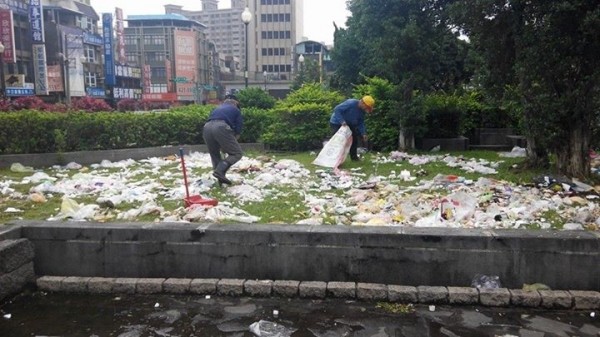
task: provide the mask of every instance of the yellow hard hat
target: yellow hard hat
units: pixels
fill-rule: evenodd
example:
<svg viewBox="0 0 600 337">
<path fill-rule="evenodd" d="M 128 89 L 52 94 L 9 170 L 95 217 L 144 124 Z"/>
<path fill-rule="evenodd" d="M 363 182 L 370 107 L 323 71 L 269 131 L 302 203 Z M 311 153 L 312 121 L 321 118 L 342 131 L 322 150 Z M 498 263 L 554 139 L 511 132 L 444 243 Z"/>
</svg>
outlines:
<svg viewBox="0 0 600 337">
<path fill-rule="evenodd" d="M 364 96 L 361 100 L 363 102 L 369 112 L 372 112 L 373 109 L 375 104 L 375 101 L 372 96 L 368 95 Z"/>
</svg>

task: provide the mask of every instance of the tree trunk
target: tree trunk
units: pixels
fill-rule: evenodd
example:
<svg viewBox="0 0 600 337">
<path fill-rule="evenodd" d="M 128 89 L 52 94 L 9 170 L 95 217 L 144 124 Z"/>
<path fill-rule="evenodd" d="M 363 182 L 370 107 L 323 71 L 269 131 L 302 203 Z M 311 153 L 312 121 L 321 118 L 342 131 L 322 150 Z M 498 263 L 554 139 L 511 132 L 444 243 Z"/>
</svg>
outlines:
<svg viewBox="0 0 600 337">
<path fill-rule="evenodd" d="M 536 137 L 531 136 L 527 136 L 527 166 L 533 168 L 547 168 L 549 165 L 548 152 L 545 147 L 539 146 L 538 141 L 537 143 Z"/>
<path fill-rule="evenodd" d="M 398 138 L 399 144 L 399 150 L 403 151 L 412 150 L 415 148 L 414 136 L 412 132 L 407 129 L 403 128 L 400 128 L 399 133 L 399 140 Z"/>
<path fill-rule="evenodd" d="M 591 131 L 589 127 L 580 122 L 572 126 L 568 137 L 557 149 L 557 168 L 560 173 L 570 177 L 582 179 L 589 177 L 590 173 L 590 164 L 589 151 L 590 147 Z"/>
</svg>

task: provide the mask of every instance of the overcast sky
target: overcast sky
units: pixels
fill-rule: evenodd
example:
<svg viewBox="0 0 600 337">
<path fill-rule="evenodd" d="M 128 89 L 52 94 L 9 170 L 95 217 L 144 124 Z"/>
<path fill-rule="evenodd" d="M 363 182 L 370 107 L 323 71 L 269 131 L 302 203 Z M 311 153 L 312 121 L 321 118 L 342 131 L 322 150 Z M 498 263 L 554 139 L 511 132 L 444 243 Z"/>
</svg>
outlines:
<svg viewBox="0 0 600 337">
<path fill-rule="evenodd" d="M 334 20 L 339 27 L 345 27 L 346 18 L 349 14 L 345 5 L 345 0 L 304 0 L 304 35 L 311 40 L 320 42 L 324 42 L 330 46 L 333 42 L 333 34 L 334 28 L 332 23 Z M 107 12 L 114 13 L 114 8 L 119 7 L 123 9 L 125 18 L 128 15 L 151 14 L 164 14 L 164 4 L 172 4 L 184 6 L 183 10 L 197 10 L 201 9 L 201 4 L 200 0 L 137 0 L 133 1 L 115 0 L 92 0 L 91 4 L 99 14 Z M 230 0 L 220 0 L 219 4 L 220 8 L 225 8 L 230 7 Z"/>
</svg>

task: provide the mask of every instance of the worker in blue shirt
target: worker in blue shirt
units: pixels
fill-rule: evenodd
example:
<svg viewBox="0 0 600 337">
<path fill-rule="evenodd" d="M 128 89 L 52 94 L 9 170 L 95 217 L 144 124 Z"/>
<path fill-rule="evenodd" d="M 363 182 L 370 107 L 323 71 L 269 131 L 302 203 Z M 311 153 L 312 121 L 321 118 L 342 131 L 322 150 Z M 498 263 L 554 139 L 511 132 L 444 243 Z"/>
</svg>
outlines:
<svg viewBox="0 0 600 337">
<path fill-rule="evenodd" d="M 213 176 L 216 177 L 220 184 L 231 184 L 232 182 L 225 176 L 228 169 L 242 158 L 243 152 L 238 140 L 242 130 L 243 121 L 237 97 L 233 95 L 227 95 L 224 102 L 213 110 L 211 112 L 203 129 L 203 137 L 212 161 L 213 172 Z M 226 158 L 222 160 L 221 151 L 227 154 Z"/>
<path fill-rule="evenodd" d="M 372 113 L 375 103 L 375 102 L 372 96 L 367 95 L 360 99 L 348 99 L 335 107 L 330 120 L 330 125 L 333 133 L 337 132 L 341 126 L 347 125 L 352 132 L 352 144 L 349 152 L 352 161 L 358 161 L 359 159 L 357 152 L 359 138 L 366 142 L 368 139 L 364 122 L 364 112 Z"/>
</svg>

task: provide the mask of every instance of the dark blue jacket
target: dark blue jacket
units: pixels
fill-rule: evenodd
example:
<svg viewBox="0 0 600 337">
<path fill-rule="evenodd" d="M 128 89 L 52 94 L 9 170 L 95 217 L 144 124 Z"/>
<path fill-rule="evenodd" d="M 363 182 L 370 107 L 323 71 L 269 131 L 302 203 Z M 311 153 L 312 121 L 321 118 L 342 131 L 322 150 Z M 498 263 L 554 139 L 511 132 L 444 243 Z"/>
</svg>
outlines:
<svg viewBox="0 0 600 337">
<path fill-rule="evenodd" d="M 336 125 L 341 125 L 345 122 L 348 126 L 359 129 L 358 130 L 361 136 L 366 134 L 366 128 L 364 122 L 364 111 L 359 108 L 359 104 L 360 100 L 356 99 L 348 99 L 335 107 L 332 115 L 330 119 L 330 123 Z"/>
<path fill-rule="evenodd" d="M 241 134 L 243 123 L 243 119 L 240 111 L 234 104 L 230 103 L 223 103 L 217 107 L 211 112 L 209 116 L 208 121 L 215 120 L 222 120 L 226 122 L 234 131 L 236 135 Z"/>
</svg>

